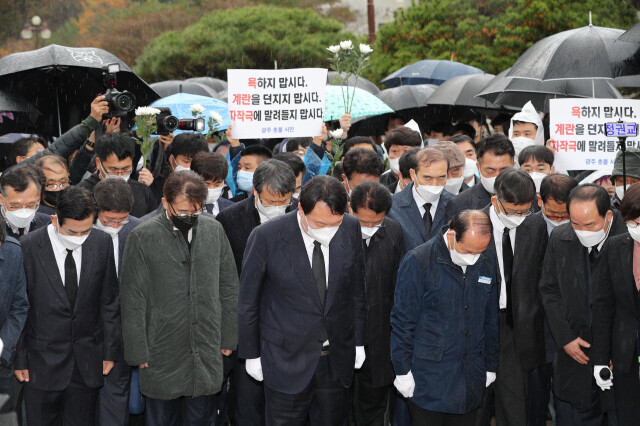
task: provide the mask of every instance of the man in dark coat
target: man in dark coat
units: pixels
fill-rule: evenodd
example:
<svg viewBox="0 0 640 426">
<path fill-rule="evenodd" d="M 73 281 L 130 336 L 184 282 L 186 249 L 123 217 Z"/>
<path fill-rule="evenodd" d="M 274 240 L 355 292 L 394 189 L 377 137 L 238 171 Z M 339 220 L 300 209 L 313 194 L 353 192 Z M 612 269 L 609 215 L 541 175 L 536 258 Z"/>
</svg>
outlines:
<svg viewBox="0 0 640 426">
<path fill-rule="evenodd" d="M 21 241 L 30 307 L 28 318 L 18 348 L 18 356 L 14 365 L 16 378 L 25 383 L 25 399 L 28 424 L 95 425 L 98 392 L 104 381 L 103 375 L 109 375 L 117 356 L 120 339 L 120 321 L 116 272 L 111 238 L 103 232 L 92 229 L 95 214 L 92 197 L 83 189 L 71 187 L 60 192 L 52 224 L 28 234 Z"/>
<path fill-rule="evenodd" d="M 358 220 L 346 214 L 347 196 L 341 183 L 329 176 L 316 176 L 303 187 L 297 212 L 292 212 L 258 227 L 252 233 L 247 244 L 241 279 L 239 305 L 239 356 L 246 359 L 246 371 L 257 380 L 264 380 L 267 425 L 342 425 L 348 417 L 349 406 L 348 389 L 352 382 L 354 368 L 360 368 L 365 359 L 366 329 L 366 302 L 362 237 Z"/>
<path fill-rule="evenodd" d="M 366 359 L 361 369 L 356 371 L 354 381 L 354 400 L 356 425 L 383 425 L 391 386 L 395 376 L 391 362 L 390 345 L 391 328 L 389 319 L 392 306 L 398 269 L 405 252 L 403 242 L 402 229 L 398 223 L 386 216 L 392 204 L 391 193 L 381 184 L 369 181 L 359 184 L 353 189 L 350 202 L 352 213 L 359 219 L 363 239 L 365 260 L 365 276 L 367 295 L 367 339 L 368 343 L 365 347 Z"/>
<path fill-rule="evenodd" d="M 554 362 L 554 394 L 556 398 L 556 421 L 558 426 L 573 425 L 580 421 L 584 425 L 600 425 L 603 414 L 600 407 L 600 392 L 592 376 L 593 365 L 588 354 L 592 339 L 592 295 L 602 248 L 609 236 L 617 235 L 626 231 L 626 227 L 618 212 L 611 211 L 609 194 L 600 185 L 586 184 L 576 187 L 571 191 L 567 204 L 571 222 L 558 227 L 552 232 L 545 257 L 539 288 L 548 322 L 558 349 Z"/>
</svg>

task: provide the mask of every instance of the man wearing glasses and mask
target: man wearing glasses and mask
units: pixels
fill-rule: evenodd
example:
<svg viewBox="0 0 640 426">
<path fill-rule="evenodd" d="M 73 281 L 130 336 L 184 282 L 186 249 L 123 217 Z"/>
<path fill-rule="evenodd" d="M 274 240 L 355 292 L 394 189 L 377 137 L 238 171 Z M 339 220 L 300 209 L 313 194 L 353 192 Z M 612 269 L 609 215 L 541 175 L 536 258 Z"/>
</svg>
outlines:
<svg viewBox="0 0 640 426">
<path fill-rule="evenodd" d="M 237 307 L 238 279 L 231 248 L 221 225 L 212 217 L 202 214 L 207 194 L 207 186 L 203 178 L 191 170 L 174 172 L 165 181 L 162 202 L 164 211 L 135 228 L 128 237 L 123 254 L 120 281 L 120 290 L 124 348 L 124 357 L 128 365 L 140 367 L 140 386 L 142 394 L 147 397 L 145 415 L 147 425 L 207 425 L 210 413 L 216 411 L 216 395 L 221 389 L 223 378 L 223 356 L 230 356 L 237 344 Z"/>
</svg>

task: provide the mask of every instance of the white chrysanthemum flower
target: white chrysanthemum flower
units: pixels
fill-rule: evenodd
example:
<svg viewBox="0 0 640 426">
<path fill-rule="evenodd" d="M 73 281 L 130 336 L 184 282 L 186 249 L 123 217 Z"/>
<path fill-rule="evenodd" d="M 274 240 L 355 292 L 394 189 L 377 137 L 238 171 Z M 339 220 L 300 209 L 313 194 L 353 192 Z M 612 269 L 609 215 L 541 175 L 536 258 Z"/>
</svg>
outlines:
<svg viewBox="0 0 640 426">
<path fill-rule="evenodd" d="M 161 111 L 159 109 L 146 106 L 148 107 L 139 107 L 135 109 L 135 114 L 136 116 L 155 115 L 160 114 Z"/>
<path fill-rule="evenodd" d="M 222 116 L 218 113 L 214 111 L 212 111 L 211 110 L 210 115 L 214 122 L 221 124 L 223 120 Z"/>
<path fill-rule="evenodd" d="M 353 44 L 351 40 L 347 40 L 345 41 L 341 41 L 340 44 L 340 48 L 344 50 L 350 50 L 353 48 Z"/>
<path fill-rule="evenodd" d="M 205 111 L 205 109 L 202 105 L 198 104 L 194 104 L 190 106 L 190 111 L 197 114 L 201 113 Z"/>
<path fill-rule="evenodd" d="M 373 52 L 373 49 L 368 45 L 364 44 L 360 44 L 359 47 L 361 53 L 364 54 L 369 54 Z"/>
<path fill-rule="evenodd" d="M 327 48 L 331 53 L 336 54 L 340 51 L 340 45 L 334 45 Z"/>
<path fill-rule="evenodd" d="M 330 133 L 332 138 L 336 139 L 340 139 L 341 138 L 343 134 L 343 130 L 340 128 L 335 130 L 331 132 Z"/>
</svg>

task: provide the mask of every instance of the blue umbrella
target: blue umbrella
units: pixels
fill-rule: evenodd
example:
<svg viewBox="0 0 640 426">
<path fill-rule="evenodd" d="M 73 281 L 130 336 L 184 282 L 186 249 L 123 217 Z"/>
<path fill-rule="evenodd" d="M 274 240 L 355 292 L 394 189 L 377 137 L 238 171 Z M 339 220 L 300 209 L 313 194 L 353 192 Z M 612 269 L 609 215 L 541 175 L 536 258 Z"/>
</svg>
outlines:
<svg viewBox="0 0 640 426">
<path fill-rule="evenodd" d="M 218 130 L 223 130 L 227 129 L 230 123 L 230 118 L 228 104 L 220 100 L 208 97 L 183 93 L 179 93 L 158 100 L 151 104 L 152 107 L 169 107 L 173 115 L 179 118 L 193 118 L 192 114 L 189 107 L 194 104 L 201 104 L 206 110 L 199 115 L 204 116 L 205 122 L 205 129 L 203 133 L 205 134 L 209 132 L 208 120 L 210 116 L 210 112 L 214 111 L 221 115 L 224 120 Z M 173 134 L 178 134 L 183 131 L 177 130 Z"/>
<path fill-rule="evenodd" d="M 352 107 L 350 113 L 352 118 L 368 116 L 373 116 L 395 112 L 376 96 L 365 90 L 355 87 L 355 95 L 353 86 L 346 87 L 335 86 L 327 85 L 325 91 L 325 110 L 324 121 L 338 120 L 345 112 L 343 93 L 348 93 L 348 96 L 354 96 Z"/>
<path fill-rule="evenodd" d="M 388 76 L 380 82 L 389 88 L 404 85 L 431 84 L 439 85 L 453 77 L 471 74 L 480 74 L 484 72 L 477 68 L 462 63 L 444 60 L 423 60 L 401 68 Z"/>
</svg>

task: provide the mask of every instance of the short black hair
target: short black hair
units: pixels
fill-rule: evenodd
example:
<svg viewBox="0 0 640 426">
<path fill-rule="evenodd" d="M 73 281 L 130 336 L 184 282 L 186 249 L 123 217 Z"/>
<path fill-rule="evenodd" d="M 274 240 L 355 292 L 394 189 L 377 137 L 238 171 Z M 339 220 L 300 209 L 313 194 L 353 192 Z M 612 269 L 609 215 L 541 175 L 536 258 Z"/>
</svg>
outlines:
<svg viewBox="0 0 640 426">
<path fill-rule="evenodd" d="M 453 133 L 460 133 L 464 135 L 471 137 L 469 138 L 475 139 L 476 135 L 476 131 L 474 127 L 466 122 L 455 124 Z"/>
<path fill-rule="evenodd" d="M 342 162 L 343 172 L 346 175 L 347 179 L 351 179 L 352 174 L 355 173 L 371 175 L 379 177 L 384 171 L 384 164 L 377 152 L 362 148 L 357 148 L 347 152 Z"/>
<path fill-rule="evenodd" d="M 290 167 L 284 162 L 274 159 L 270 159 L 260 163 L 253 174 L 253 187 L 258 194 L 262 193 L 262 190 L 265 189 L 282 196 L 286 194 L 295 192 L 296 186 L 296 177 Z"/>
<path fill-rule="evenodd" d="M 531 145 L 524 148 L 520 153 L 518 157 L 518 162 L 520 165 L 524 164 L 531 159 L 543 162 L 549 164 L 549 166 L 553 166 L 554 160 L 554 153 L 548 148 L 544 146 L 535 145 Z"/>
<path fill-rule="evenodd" d="M 533 124 L 537 131 L 538 127 L 535 123 L 527 121 L 524 121 L 516 120 L 512 122 L 515 127 L 515 124 Z"/>
<path fill-rule="evenodd" d="M 490 152 L 496 156 L 510 155 L 512 159 L 515 157 L 515 151 L 512 143 L 504 134 L 494 134 L 484 138 L 478 143 L 477 150 L 477 155 L 478 159 L 482 158 L 486 152 Z"/>
<path fill-rule="evenodd" d="M 360 136 L 355 136 L 348 139 L 344 142 L 343 151 L 343 157 L 352 150 L 355 145 L 364 144 L 368 144 L 373 148 L 373 152 L 377 153 L 376 145 L 371 139 L 370 137 Z"/>
<path fill-rule="evenodd" d="M 450 123 L 446 122 L 437 122 L 430 127 L 430 131 L 433 132 L 442 133 L 444 137 L 445 136 L 451 136 L 454 132 L 454 128 Z"/>
<path fill-rule="evenodd" d="M 183 195 L 192 205 L 203 206 L 208 194 L 207 186 L 203 178 L 192 170 L 184 170 L 177 172 L 171 173 L 164 183 L 163 190 L 164 196 L 168 203 L 173 203 L 179 195 Z"/>
<path fill-rule="evenodd" d="M 383 213 L 387 214 L 391 208 L 392 204 L 392 197 L 390 192 L 386 186 L 374 181 L 365 181 L 355 186 L 351 192 L 350 203 L 353 212 L 357 213 L 359 208 L 367 208 L 375 212 L 376 214 Z"/>
<path fill-rule="evenodd" d="M 110 177 L 101 180 L 96 184 L 93 191 L 93 195 L 96 202 L 98 212 L 102 211 L 121 212 L 125 212 L 130 213 L 133 207 L 134 199 L 130 185 L 125 180 L 114 177 Z"/>
<path fill-rule="evenodd" d="M 457 144 L 462 143 L 470 143 L 476 153 L 477 155 L 478 149 L 478 148 L 474 142 L 469 136 L 465 135 L 456 135 L 449 138 L 448 139 L 448 140 Z"/>
<path fill-rule="evenodd" d="M 423 142 L 421 135 L 417 132 L 405 126 L 398 126 L 389 133 L 386 138 L 385 143 L 385 148 L 388 153 L 393 145 L 406 146 L 417 147 L 421 147 Z"/>
<path fill-rule="evenodd" d="M 41 144 L 45 149 L 48 145 L 47 141 L 40 136 L 36 135 L 32 135 L 27 137 L 19 139 L 11 144 L 7 158 L 7 166 L 11 166 L 17 164 L 16 160 L 18 156 L 25 157 L 28 152 L 31 148 L 33 144 L 37 143 Z"/>
<path fill-rule="evenodd" d="M 190 169 L 202 176 L 205 181 L 211 181 L 215 183 L 226 179 L 228 172 L 228 163 L 224 156 L 217 153 L 201 152 L 193 156 Z"/>
<path fill-rule="evenodd" d="M 261 158 L 261 161 L 263 161 L 273 158 L 273 152 L 264 146 L 260 145 L 251 145 L 242 150 L 240 156 L 242 157 L 252 155 Z"/>
<path fill-rule="evenodd" d="M 83 220 L 95 216 L 95 208 L 93 198 L 87 189 L 75 186 L 71 186 L 59 191 L 56 206 L 56 214 L 59 226 L 63 226 L 66 219 L 77 220 Z"/>
<path fill-rule="evenodd" d="M 323 175 L 319 175 L 314 177 L 305 184 L 301 191 L 299 202 L 302 209 L 305 214 L 309 214 L 315 207 L 317 203 L 321 201 L 327 204 L 333 214 L 340 215 L 344 215 L 347 211 L 348 202 L 347 199 L 347 194 L 342 184 L 335 178 Z"/>
<path fill-rule="evenodd" d="M 175 157 L 181 155 L 188 158 L 192 158 L 201 152 L 208 152 L 208 146 L 206 140 L 202 134 L 198 133 L 185 132 L 177 135 L 175 137 L 171 144 L 171 154 Z"/>
<path fill-rule="evenodd" d="M 502 113 L 493 118 L 491 121 L 492 126 L 502 125 L 503 129 L 503 133 L 508 134 L 509 126 L 510 128 L 510 123 L 512 116 L 509 114 Z"/>
<path fill-rule="evenodd" d="M 312 141 L 312 137 L 300 137 L 296 138 L 291 138 L 286 141 L 285 151 L 291 153 L 296 152 L 301 145 L 304 149 L 308 147 Z"/>
<path fill-rule="evenodd" d="M 576 186 L 570 193 L 566 204 L 568 213 L 569 212 L 571 203 L 578 202 L 594 201 L 595 202 L 600 216 L 604 217 L 610 209 L 611 205 L 611 198 L 605 189 L 601 185 L 591 184 L 584 184 Z"/>
<path fill-rule="evenodd" d="M 620 212 L 624 220 L 627 221 L 636 220 L 640 215 L 640 185 L 634 184 L 629 186 L 625 193 L 620 205 Z"/>
<path fill-rule="evenodd" d="M 416 170 L 418 166 L 418 160 L 417 155 L 421 149 L 420 147 L 416 147 L 411 149 L 407 151 L 400 157 L 399 162 L 399 171 L 405 179 L 410 177 L 410 170 L 412 169 Z"/>
<path fill-rule="evenodd" d="M 6 188 L 11 187 L 16 192 L 23 192 L 28 188 L 31 183 L 35 183 L 36 187 L 40 193 L 44 184 L 44 174 L 38 167 L 32 164 L 20 164 L 5 171 L 0 178 L 0 193 L 6 196 Z"/>
<path fill-rule="evenodd" d="M 575 179 L 567 175 L 555 173 L 547 176 L 542 181 L 540 187 L 540 196 L 544 204 L 550 199 L 552 199 L 558 203 L 567 203 L 570 193 L 578 184 Z"/>
<path fill-rule="evenodd" d="M 524 204 L 532 202 L 536 195 L 536 188 L 533 179 L 524 171 L 520 169 L 506 168 L 499 173 L 495 181 L 495 193 L 500 202 L 506 202 L 516 204 Z"/>
<path fill-rule="evenodd" d="M 290 152 L 281 152 L 283 153 L 278 153 L 273 156 L 273 160 L 274 159 L 281 161 L 287 164 L 293 171 L 296 177 L 302 173 L 303 177 L 306 172 L 306 167 L 303 160 L 298 156 Z"/>
<path fill-rule="evenodd" d="M 95 151 L 98 158 L 103 162 L 113 153 L 119 160 L 123 160 L 129 158 L 133 159 L 135 152 L 135 143 L 131 136 L 125 133 L 116 132 L 101 136 L 96 140 L 95 147 Z"/>
<path fill-rule="evenodd" d="M 460 242 L 463 238 L 466 231 L 471 228 L 477 230 L 479 234 L 486 235 L 492 235 L 493 229 L 491 221 L 488 215 L 484 212 L 480 210 L 463 210 L 454 215 L 449 224 L 449 229 L 455 231 L 456 241 Z"/>
</svg>

